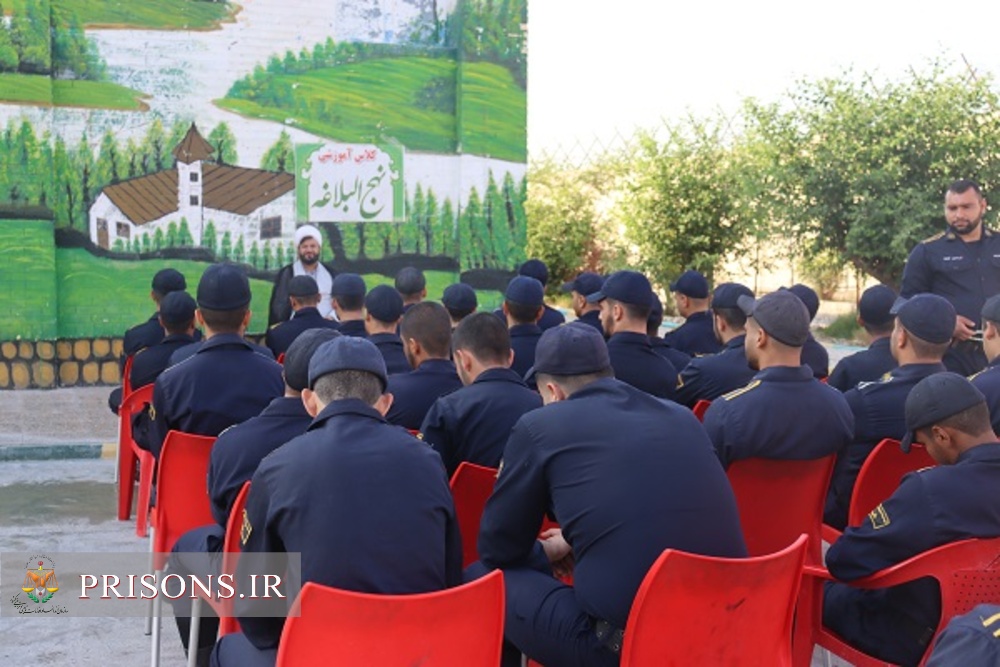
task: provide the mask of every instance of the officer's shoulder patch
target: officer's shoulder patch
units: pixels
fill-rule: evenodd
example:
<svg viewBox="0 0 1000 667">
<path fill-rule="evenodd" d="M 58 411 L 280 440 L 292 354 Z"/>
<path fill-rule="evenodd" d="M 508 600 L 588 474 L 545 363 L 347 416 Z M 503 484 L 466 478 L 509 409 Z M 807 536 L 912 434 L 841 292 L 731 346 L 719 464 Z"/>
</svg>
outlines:
<svg viewBox="0 0 1000 667">
<path fill-rule="evenodd" d="M 985 373 L 987 369 L 983 369 L 983 370 L 977 372 L 967 377 L 968 380 L 971 381 L 975 379 Z"/>
<path fill-rule="evenodd" d="M 946 236 L 946 232 L 942 231 L 927 238 L 920 242 L 925 244 L 933 242 L 941 239 Z"/>
<path fill-rule="evenodd" d="M 880 503 L 877 507 L 868 514 L 868 518 L 872 525 L 873 529 L 878 530 L 887 527 L 892 522 L 882 503 Z"/>
<path fill-rule="evenodd" d="M 1000 613 L 998 613 L 990 616 L 980 620 L 984 628 L 989 628 L 1000 620 Z M 1000 637 L 1000 630 L 998 630 L 993 633 L 994 637 Z"/>
<path fill-rule="evenodd" d="M 684 380 L 682 375 L 678 374 L 677 378 L 676 389 L 681 389 L 684 385 Z"/>
<path fill-rule="evenodd" d="M 252 527 L 246 509 L 243 509 L 242 520 L 240 531 L 241 545 L 246 545 L 252 532 Z"/>
<path fill-rule="evenodd" d="M 278 322 L 268 327 L 268 330 L 273 330 L 285 322 Z"/>
<path fill-rule="evenodd" d="M 156 411 L 154 406 L 151 402 L 148 406 L 148 416 L 151 421 L 155 421 L 156 417 Z"/>
<path fill-rule="evenodd" d="M 751 391 L 756 388 L 761 384 L 761 380 L 752 380 L 750 383 L 743 387 L 730 392 L 722 396 L 723 400 L 730 401 Z"/>
</svg>

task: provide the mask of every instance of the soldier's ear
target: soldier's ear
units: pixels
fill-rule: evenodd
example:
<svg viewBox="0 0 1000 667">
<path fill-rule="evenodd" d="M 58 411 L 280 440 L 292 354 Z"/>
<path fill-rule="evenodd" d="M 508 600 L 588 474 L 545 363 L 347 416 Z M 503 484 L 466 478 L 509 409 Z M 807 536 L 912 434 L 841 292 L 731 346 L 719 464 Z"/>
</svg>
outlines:
<svg viewBox="0 0 1000 667">
<path fill-rule="evenodd" d="M 316 417 L 322 409 L 322 407 L 315 392 L 310 389 L 306 388 L 302 390 L 301 397 L 302 401 L 307 413 L 312 417 Z"/>
<path fill-rule="evenodd" d="M 383 393 L 376 402 L 373 407 L 384 417 L 388 412 L 393 402 L 394 398 L 391 393 Z"/>
</svg>

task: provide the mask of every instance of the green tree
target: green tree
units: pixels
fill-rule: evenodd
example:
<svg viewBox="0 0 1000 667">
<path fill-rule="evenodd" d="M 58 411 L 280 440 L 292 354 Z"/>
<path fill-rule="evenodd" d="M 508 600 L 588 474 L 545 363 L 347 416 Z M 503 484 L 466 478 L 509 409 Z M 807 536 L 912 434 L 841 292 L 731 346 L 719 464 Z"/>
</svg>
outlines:
<svg viewBox="0 0 1000 667">
<path fill-rule="evenodd" d="M 434 244 L 438 254 L 449 256 L 454 256 L 456 243 L 456 223 L 454 209 L 452 202 L 450 198 L 446 198 L 442 205 L 440 213 L 434 224 Z"/>
<path fill-rule="evenodd" d="M 5 26 L 0 26 L 0 71 L 11 72 L 18 70 L 19 60 L 19 55 L 12 39 L 10 30 Z"/>
<path fill-rule="evenodd" d="M 148 233 L 144 233 L 142 236 L 141 246 L 141 250 L 144 254 L 150 252 L 152 248 L 151 243 L 150 237 Z"/>
<path fill-rule="evenodd" d="M 120 179 L 120 158 L 116 137 L 112 129 L 108 128 L 102 137 L 99 149 L 99 155 L 95 166 L 96 170 L 94 179 L 95 185 L 102 188 L 107 185 L 117 183 Z"/>
<path fill-rule="evenodd" d="M 218 163 L 222 164 L 233 165 L 238 163 L 238 156 L 236 148 L 236 138 L 227 123 L 223 121 L 216 125 L 209 134 L 207 140 L 215 149 L 214 157 Z"/>
<path fill-rule="evenodd" d="M 158 251 L 164 247 L 164 236 L 162 228 L 157 228 L 154 233 L 152 246 L 154 251 Z"/>
<path fill-rule="evenodd" d="M 234 262 L 246 262 L 244 238 L 241 233 L 238 237 L 232 256 Z"/>
<path fill-rule="evenodd" d="M 138 254 L 141 252 L 141 248 L 140 241 L 138 237 L 133 237 L 131 246 L 131 250 L 134 254 Z"/>
<path fill-rule="evenodd" d="M 195 244 L 190 229 L 188 221 L 186 217 L 182 217 L 180 223 L 178 231 L 177 245 L 181 247 L 193 247 Z"/>
<path fill-rule="evenodd" d="M 170 248 L 178 246 L 178 225 L 175 221 L 171 221 L 168 225 L 166 237 L 166 246 Z"/>
<path fill-rule="evenodd" d="M 271 270 L 274 260 L 272 246 L 270 242 L 263 243 L 261 258 L 261 268 L 264 270 Z"/>
<path fill-rule="evenodd" d="M 217 245 L 218 241 L 216 228 L 213 220 L 208 220 L 203 229 L 201 241 L 200 245 L 209 250 L 214 254 L 217 252 Z"/>
<path fill-rule="evenodd" d="M 260 249 L 257 241 L 255 239 L 250 247 L 247 262 L 255 268 L 260 268 Z"/>
<path fill-rule="evenodd" d="M 232 257 L 232 240 L 230 231 L 226 231 L 223 235 L 220 248 L 220 258 L 224 261 L 230 260 Z"/>
<path fill-rule="evenodd" d="M 294 169 L 294 151 L 290 136 L 286 131 L 282 130 L 276 142 L 267 150 L 262 158 L 261 164 L 261 168 L 266 170 L 291 173 Z"/>
</svg>

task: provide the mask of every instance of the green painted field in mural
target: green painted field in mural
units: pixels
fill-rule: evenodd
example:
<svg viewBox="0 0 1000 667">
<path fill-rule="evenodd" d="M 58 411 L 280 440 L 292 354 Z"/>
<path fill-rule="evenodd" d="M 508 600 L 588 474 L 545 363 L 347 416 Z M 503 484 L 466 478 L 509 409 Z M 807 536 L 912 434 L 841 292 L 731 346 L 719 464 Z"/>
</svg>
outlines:
<svg viewBox="0 0 1000 667">
<path fill-rule="evenodd" d="M 52 226 L 50 222 L 38 221 L 0 220 L 0 284 L 4 289 L 3 305 L 0 309 L 0 339 L 9 340 L 19 337 L 29 339 L 54 338 L 57 332 L 55 307 L 56 297 L 55 264 L 52 245 Z"/>
<path fill-rule="evenodd" d="M 235 3 L 209 2 L 202 0 L 157 0 L 153 2 L 146 0 L 49 0 L 52 6 L 74 11 L 87 27 L 99 26 L 129 28 L 160 29 L 206 29 L 218 27 L 219 23 L 231 17 L 238 7 Z M 6 0 L 3 4 L 7 14 L 23 14 L 27 4 L 40 0 Z"/>
<path fill-rule="evenodd" d="M 247 116 L 284 122 L 293 118 L 294 126 L 338 141 L 361 142 L 391 137 L 401 142 L 410 150 L 449 153 L 456 151 L 456 121 L 453 102 L 448 104 L 449 87 L 455 81 L 457 65 L 454 60 L 439 58 L 402 57 L 380 59 L 292 75 L 274 75 L 272 87 L 287 90 L 287 99 L 271 99 L 265 104 L 258 101 L 228 98 L 216 102 L 221 107 Z M 463 91 L 463 152 L 523 162 L 526 158 L 526 92 L 517 86 L 508 70 L 492 63 L 476 62 L 463 65 L 463 81 L 470 86 Z"/>
<path fill-rule="evenodd" d="M 145 110 L 146 106 L 142 100 L 142 94 L 126 87 L 110 82 L 100 82 L 81 80 L 53 80 L 44 75 L 30 75 L 10 73 L 0 73 L 0 100 L 6 102 L 31 103 L 43 106 L 78 107 L 130 110 Z"/>
</svg>

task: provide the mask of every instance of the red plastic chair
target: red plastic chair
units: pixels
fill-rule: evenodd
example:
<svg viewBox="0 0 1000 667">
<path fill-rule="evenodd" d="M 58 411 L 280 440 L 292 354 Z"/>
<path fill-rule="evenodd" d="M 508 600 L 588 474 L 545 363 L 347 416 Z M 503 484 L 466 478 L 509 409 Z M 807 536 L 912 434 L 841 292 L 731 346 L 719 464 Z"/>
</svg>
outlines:
<svg viewBox="0 0 1000 667">
<path fill-rule="evenodd" d="M 711 404 L 711 401 L 703 399 L 699 399 L 695 404 L 692 409 L 693 414 L 697 417 L 699 421 L 704 421 L 704 416 Z"/>
<path fill-rule="evenodd" d="M 911 472 L 937 465 L 923 445 L 914 443 L 909 454 L 902 452 L 899 440 L 884 439 L 872 450 L 859 471 L 851 497 L 848 518 L 848 526 L 858 526 L 873 509 L 892 495 L 899 486 L 903 476 Z"/>
<path fill-rule="evenodd" d="M 461 462 L 450 480 L 450 486 L 453 497 L 457 519 L 462 538 L 463 556 L 463 568 L 478 560 L 477 544 L 480 522 L 486 503 L 493 490 L 497 477 L 497 469 L 478 465 L 467 462 Z"/>
<path fill-rule="evenodd" d="M 404 665 L 420 665 L 428 667 L 496 667 L 500 661 L 504 614 L 504 589 L 501 571 L 494 571 L 484 577 L 459 587 L 430 593 L 407 595 L 382 595 L 343 591 L 309 582 L 304 585 L 284 626 L 278 649 L 277 667 L 305 667 L 335 660 L 336 664 L 393 667 Z"/>
<path fill-rule="evenodd" d="M 136 507 L 136 535 L 145 538 L 148 521 L 149 504 L 155 466 L 155 459 L 151 453 L 139 447 L 133 438 L 132 427 L 133 417 L 145 409 L 147 404 L 152 403 L 153 385 L 149 384 L 124 395 L 119 410 L 118 455 L 118 520 L 128 520 L 130 517 L 135 484 L 135 474 L 136 462 L 139 461 L 139 492 Z"/>
<path fill-rule="evenodd" d="M 807 535 L 801 535 L 793 543 L 777 553 L 743 559 L 712 558 L 668 549 L 655 562 L 641 584 L 631 608 L 624 637 L 621 662 L 622 667 L 652 666 L 728 665 L 780 667 L 792 665 L 791 640 L 793 616 L 808 540 Z"/>
<path fill-rule="evenodd" d="M 952 617 L 968 612 L 979 603 L 1000 601 L 1000 538 L 963 540 L 935 548 L 863 579 L 850 583 L 855 587 L 868 589 L 895 586 L 924 577 L 932 577 L 938 582 L 941 592 L 942 612 L 935 633 L 935 637 L 942 631 Z M 814 626 L 814 638 L 821 646 L 858 667 L 889 667 L 889 663 L 865 654 L 849 645 L 818 622 Z M 821 581 L 832 578 L 823 567 L 806 566 L 805 571 L 809 577 Z M 931 641 L 920 664 L 925 664 L 935 643 Z"/>
</svg>

